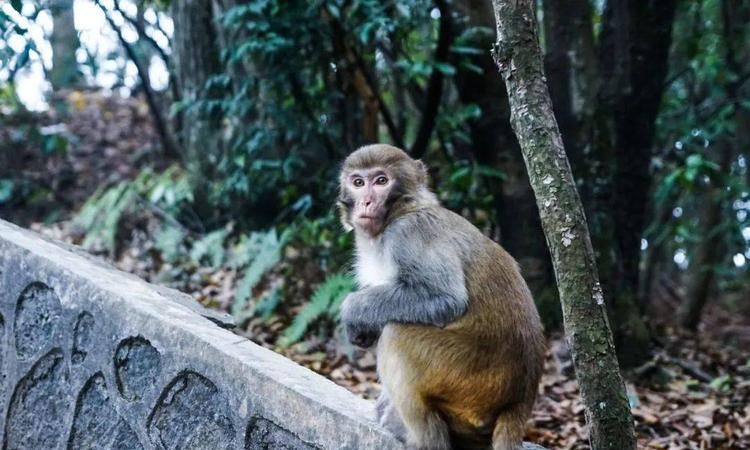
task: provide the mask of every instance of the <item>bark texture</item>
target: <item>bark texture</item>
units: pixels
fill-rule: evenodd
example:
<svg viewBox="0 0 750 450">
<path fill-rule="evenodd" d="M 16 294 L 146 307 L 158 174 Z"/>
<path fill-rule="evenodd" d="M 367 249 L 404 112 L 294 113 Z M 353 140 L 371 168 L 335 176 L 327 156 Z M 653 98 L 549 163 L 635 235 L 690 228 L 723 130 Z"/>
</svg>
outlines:
<svg viewBox="0 0 750 450">
<path fill-rule="evenodd" d="M 590 428 L 589 439 L 593 450 L 627 450 L 636 448 L 632 419 L 623 381 L 620 373 L 604 304 L 604 295 L 599 284 L 595 259 L 583 210 L 573 179 L 553 110 L 545 79 L 534 17 L 533 0 L 493 0 L 498 40 L 495 49 L 495 59 L 508 91 L 511 110 L 511 123 L 519 141 L 539 209 L 558 284 L 566 333 L 586 410 L 585 414 Z"/>
<path fill-rule="evenodd" d="M 56 0 L 49 5 L 53 18 L 53 31 L 50 40 L 52 51 L 52 68 L 49 73 L 49 79 L 55 91 L 65 88 L 70 88 L 80 81 L 80 76 L 76 59 L 76 51 L 79 45 L 78 37 L 74 22 L 73 0 Z"/>
<path fill-rule="evenodd" d="M 181 0 L 172 2 L 172 15 L 174 23 L 173 56 L 179 89 L 182 95 L 182 100 L 188 103 L 215 97 L 218 93 L 206 90 L 206 83 L 211 77 L 224 73 L 220 57 L 219 36 L 216 26 L 217 20 L 211 0 Z M 186 166 L 194 188 L 198 209 L 210 209 L 209 203 L 206 199 L 210 190 L 209 183 L 212 178 L 213 168 L 222 149 L 221 130 L 221 117 L 219 113 L 201 108 L 189 107 L 182 114 L 181 121 L 184 125 L 179 133 L 181 157 Z M 210 216 L 212 211 L 197 211 L 200 216 Z"/>
</svg>

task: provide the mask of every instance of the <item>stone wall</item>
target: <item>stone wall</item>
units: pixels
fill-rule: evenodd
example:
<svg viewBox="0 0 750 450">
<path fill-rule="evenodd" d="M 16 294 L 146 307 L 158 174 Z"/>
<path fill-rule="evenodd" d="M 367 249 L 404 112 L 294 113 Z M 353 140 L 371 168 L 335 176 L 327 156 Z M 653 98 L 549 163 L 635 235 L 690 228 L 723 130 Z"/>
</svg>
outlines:
<svg viewBox="0 0 750 450">
<path fill-rule="evenodd" d="M 0 412 L 0 428 L 3 438 L 2 450 L 89 449 L 93 450 L 274 449 L 395 449 L 401 446 L 376 426 L 371 403 L 358 398 L 320 376 L 217 325 L 227 322 L 225 317 L 201 309 L 191 298 L 175 291 L 153 286 L 113 269 L 78 251 L 51 242 L 0 220 Z"/>
<path fill-rule="evenodd" d="M 136 277 L 120 272 L 74 248 L 55 243 L 0 220 L 0 422 L 3 450 L 125 450 L 374 449 L 383 450 L 403 448 L 376 424 L 372 403 L 358 398 L 324 378 L 223 328 L 231 322 L 226 316 L 205 310 L 183 293 L 147 284 Z"/>
</svg>

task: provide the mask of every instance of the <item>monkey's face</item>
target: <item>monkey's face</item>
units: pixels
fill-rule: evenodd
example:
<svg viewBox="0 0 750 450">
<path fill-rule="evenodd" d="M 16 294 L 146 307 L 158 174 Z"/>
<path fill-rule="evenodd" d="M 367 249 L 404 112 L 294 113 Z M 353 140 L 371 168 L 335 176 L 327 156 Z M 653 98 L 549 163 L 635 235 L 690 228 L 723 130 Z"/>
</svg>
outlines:
<svg viewBox="0 0 750 450">
<path fill-rule="evenodd" d="M 347 157 L 343 164 L 339 179 L 340 185 L 338 204 L 342 223 L 347 231 L 355 230 L 359 233 L 374 237 L 382 233 L 389 220 L 398 215 L 399 207 L 403 213 L 405 204 L 412 200 L 428 194 L 426 187 L 427 172 L 425 166 L 420 161 L 412 159 L 402 150 L 386 144 L 374 144 L 359 148 Z"/>
<path fill-rule="evenodd" d="M 392 202 L 395 191 L 395 180 L 386 168 L 374 167 L 374 168 L 355 170 L 345 176 L 342 181 L 343 185 L 341 201 L 347 209 L 348 223 L 357 231 L 374 237 L 382 232 L 388 212 L 389 207 Z"/>
</svg>

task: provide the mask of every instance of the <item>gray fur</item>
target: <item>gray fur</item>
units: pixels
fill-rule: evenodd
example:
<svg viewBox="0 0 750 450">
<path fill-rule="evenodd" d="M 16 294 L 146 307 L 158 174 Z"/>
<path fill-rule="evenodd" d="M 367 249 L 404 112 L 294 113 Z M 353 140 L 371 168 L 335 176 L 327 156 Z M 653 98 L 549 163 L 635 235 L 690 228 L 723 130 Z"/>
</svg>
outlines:
<svg viewBox="0 0 750 450">
<path fill-rule="evenodd" d="M 469 250 L 483 235 L 472 227 L 458 226 L 446 230 L 444 225 L 466 220 L 439 206 L 421 209 L 404 215 L 391 223 L 384 232 L 380 242 L 392 256 L 397 267 L 397 277 L 392 283 L 364 288 L 349 295 L 342 308 L 342 319 L 346 326 L 350 340 L 355 344 L 366 346 L 372 344 L 387 323 L 417 324 L 443 327 L 463 316 L 468 309 L 468 294 L 465 284 L 463 268 L 469 256 Z M 468 230 L 472 231 L 462 233 L 458 230 Z"/>
<path fill-rule="evenodd" d="M 407 438 L 407 431 L 404 422 L 393 404 L 387 390 L 383 386 L 383 390 L 379 396 L 376 403 L 376 410 L 379 424 L 383 427 L 388 430 L 402 442 L 406 442 Z"/>
</svg>

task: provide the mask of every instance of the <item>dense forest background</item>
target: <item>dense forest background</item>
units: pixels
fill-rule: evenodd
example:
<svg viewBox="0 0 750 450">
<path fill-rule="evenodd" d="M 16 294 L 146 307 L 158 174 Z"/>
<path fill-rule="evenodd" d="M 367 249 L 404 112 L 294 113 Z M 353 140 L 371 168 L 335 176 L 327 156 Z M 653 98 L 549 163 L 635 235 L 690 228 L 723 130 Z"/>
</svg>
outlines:
<svg viewBox="0 0 750 450">
<path fill-rule="evenodd" d="M 508 98 L 490 53 L 495 37 L 492 3 L 482 0 L 317 0 L 303 3 L 266 0 L 12 0 L 0 3 L 0 217 L 83 246 L 148 279 L 190 292 L 202 303 L 230 311 L 250 338 L 284 353 L 364 395 L 373 394 L 372 354 L 348 347 L 337 326 L 338 305 L 354 285 L 349 273 L 352 239 L 340 229 L 334 208 L 338 164 L 359 145 L 388 141 L 428 164 L 433 186 L 445 206 L 459 212 L 500 243 L 519 261 L 551 337 L 553 373 L 546 381 L 542 416 L 535 415 L 533 438 L 554 448 L 581 448 L 582 419 L 559 333 L 562 323 L 554 276 L 537 208 L 515 134 L 510 126 Z M 588 221 L 621 366 L 628 370 L 640 441 L 651 448 L 750 448 L 750 354 L 750 64 L 750 0 L 537 0 L 546 75 L 555 112 Z M 672 401 L 702 411 L 669 420 Z"/>
</svg>

